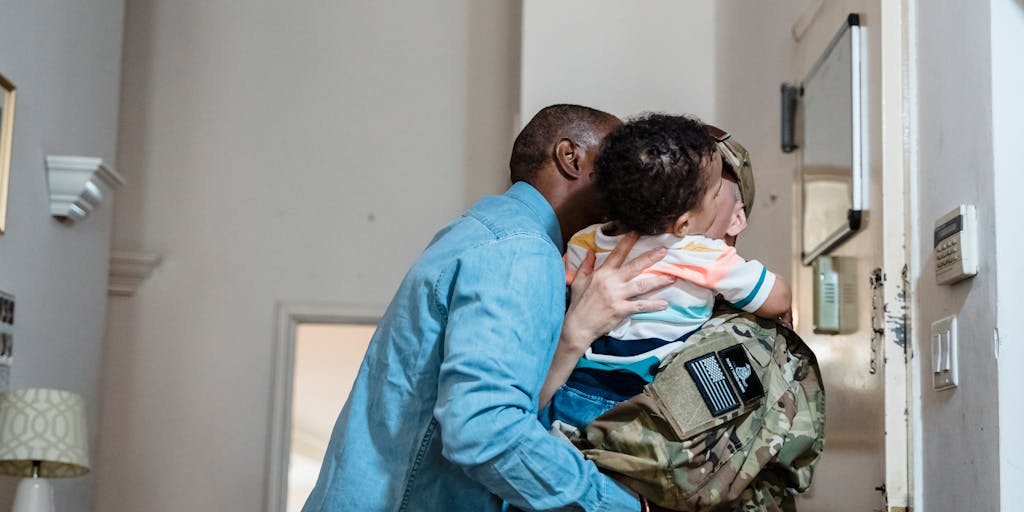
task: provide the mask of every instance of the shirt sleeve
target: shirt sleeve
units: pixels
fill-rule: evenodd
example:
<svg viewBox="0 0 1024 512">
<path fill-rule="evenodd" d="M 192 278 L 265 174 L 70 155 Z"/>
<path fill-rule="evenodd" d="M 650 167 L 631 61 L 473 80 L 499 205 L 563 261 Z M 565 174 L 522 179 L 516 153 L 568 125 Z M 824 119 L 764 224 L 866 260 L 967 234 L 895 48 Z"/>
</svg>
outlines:
<svg viewBox="0 0 1024 512">
<path fill-rule="evenodd" d="M 732 265 L 718 283 L 715 288 L 724 298 L 738 308 L 751 313 L 756 312 L 764 303 L 770 294 L 775 282 L 775 274 L 771 272 L 761 263 L 755 260 L 745 260 L 737 255 L 733 255 Z"/>
<path fill-rule="evenodd" d="M 564 277 L 552 244 L 535 236 L 519 235 L 471 250 L 458 259 L 448 302 L 448 319 L 438 385 L 438 399 L 434 414 L 440 426 L 444 457 L 461 468 L 472 478 L 515 507 L 533 510 L 639 510 L 636 496 L 600 472 L 571 445 L 548 434 L 536 418 L 539 391 L 544 380 L 559 335 L 564 307 Z"/>
</svg>

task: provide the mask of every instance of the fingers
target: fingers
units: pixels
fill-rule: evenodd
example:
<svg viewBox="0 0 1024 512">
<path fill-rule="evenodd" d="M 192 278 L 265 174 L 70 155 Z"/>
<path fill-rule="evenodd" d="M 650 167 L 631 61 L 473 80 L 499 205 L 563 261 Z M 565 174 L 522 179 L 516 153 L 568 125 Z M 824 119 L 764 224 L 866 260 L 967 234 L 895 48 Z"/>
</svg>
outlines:
<svg viewBox="0 0 1024 512">
<path fill-rule="evenodd" d="M 623 238 L 616 244 L 615 248 L 611 251 L 602 266 L 607 266 L 610 268 L 616 268 L 621 265 L 638 239 L 638 234 L 631 232 L 621 237 Z"/>
<path fill-rule="evenodd" d="M 578 268 L 571 284 L 573 300 L 577 300 L 576 296 L 589 286 L 594 269 L 596 257 L 593 251 L 588 251 L 584 259 Z"/>
<path fill-rule="evenodd" d="M 630 261 L 623 266 L 623 277 L 626 279 L 631 279 L 639 274 L 662 259 L 667 252 L 667 248 L 657 248 L 648 251 Z"/>
<path fill-rule="evenodd" d="M 658 275 L 647 278 L 641 279 L 634 282 L 630 283 L 633 288 L 631 292 L 633 297 L 656 291 L 669 286 L 675 282 L 675 277 L 664 275 Z"/>
<path fill-rule="evenodd" d="M 586 255 L 584 259 L 579 266 L 577 270 L 578 274 L 589 274 L 593 272 L 595 264 L 596 259 L 596 255 L 592 250 L 588 250 Z"/>
<path fill-rule="evenodd" d="M 664 310 L 669 306 L 666 300 L 655 299 L 657 300 L 640 300 L 630 301 L 631 313 L 640 313 L 660 311 Z"/>
</svg>

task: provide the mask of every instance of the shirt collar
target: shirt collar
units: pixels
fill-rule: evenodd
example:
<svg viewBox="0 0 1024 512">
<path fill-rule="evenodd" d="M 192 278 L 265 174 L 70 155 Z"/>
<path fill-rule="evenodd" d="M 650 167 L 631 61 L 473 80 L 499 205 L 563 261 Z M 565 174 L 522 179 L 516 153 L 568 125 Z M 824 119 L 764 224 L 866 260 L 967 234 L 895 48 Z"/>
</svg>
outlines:
<svg viewBox="0 0 1024 512">
<path fill-rule="evenodd" d="M 562 248 L 562 237 L 560 225 L 557 217 L 551 205 L 541 193 L 531 185 L 523 181 L 514 183 L 506 192 L 505 196 L 518 200 L 527 206 L 546 230 L 551 240 L 558 248 Z"/>
</svg>

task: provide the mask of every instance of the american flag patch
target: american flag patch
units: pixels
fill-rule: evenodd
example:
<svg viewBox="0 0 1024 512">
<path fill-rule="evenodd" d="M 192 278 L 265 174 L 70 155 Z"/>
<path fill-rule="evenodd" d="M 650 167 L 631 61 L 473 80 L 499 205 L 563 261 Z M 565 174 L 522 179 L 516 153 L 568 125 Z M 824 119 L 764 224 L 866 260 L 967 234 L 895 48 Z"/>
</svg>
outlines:
<svg viewBox="0 0 1024 512">
<path fill-rule="evenodd" d="M 699 391 L 712 416 L 718 416 L 738 408 L 740 403 L 730 386 L 722 366 L 715 353 L 709 353 L 684 363 L 685 366 Z"/>
</svg>

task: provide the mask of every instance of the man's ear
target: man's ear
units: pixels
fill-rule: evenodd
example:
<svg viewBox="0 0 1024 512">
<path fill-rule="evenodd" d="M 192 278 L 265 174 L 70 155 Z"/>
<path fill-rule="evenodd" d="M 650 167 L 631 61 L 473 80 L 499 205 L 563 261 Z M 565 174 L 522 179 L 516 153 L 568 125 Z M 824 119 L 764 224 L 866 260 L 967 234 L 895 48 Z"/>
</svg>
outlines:
<svg viewBox="0 0 1024 512">
<path fill-rule="evenodd" d="M 733 214 L 730 220 L 730 223 L 726 230 L 726 234 L 729 236 L 736 237 L 747 227 L 747 219 L 742 201 L 736 203 Z"/>
<path fill-rule="evenodd" d="M 581 178 L 581 173 L 579 163 L 580 153 L 580 149 L 578 145 L 570 139 L 562 137 L 554 147 L 554 159 L 559 172 L 569 179 L 575 180 Z"/>
<path fill-rule="evenodd" d="M 671 227 L 671 231 L 674 236 L 681 238 L 687 235 L 687 230 L 689 225 L 690 217 L 690 212 L 686 212 L 678 217 L 675 221 Z"/>
</svg>

